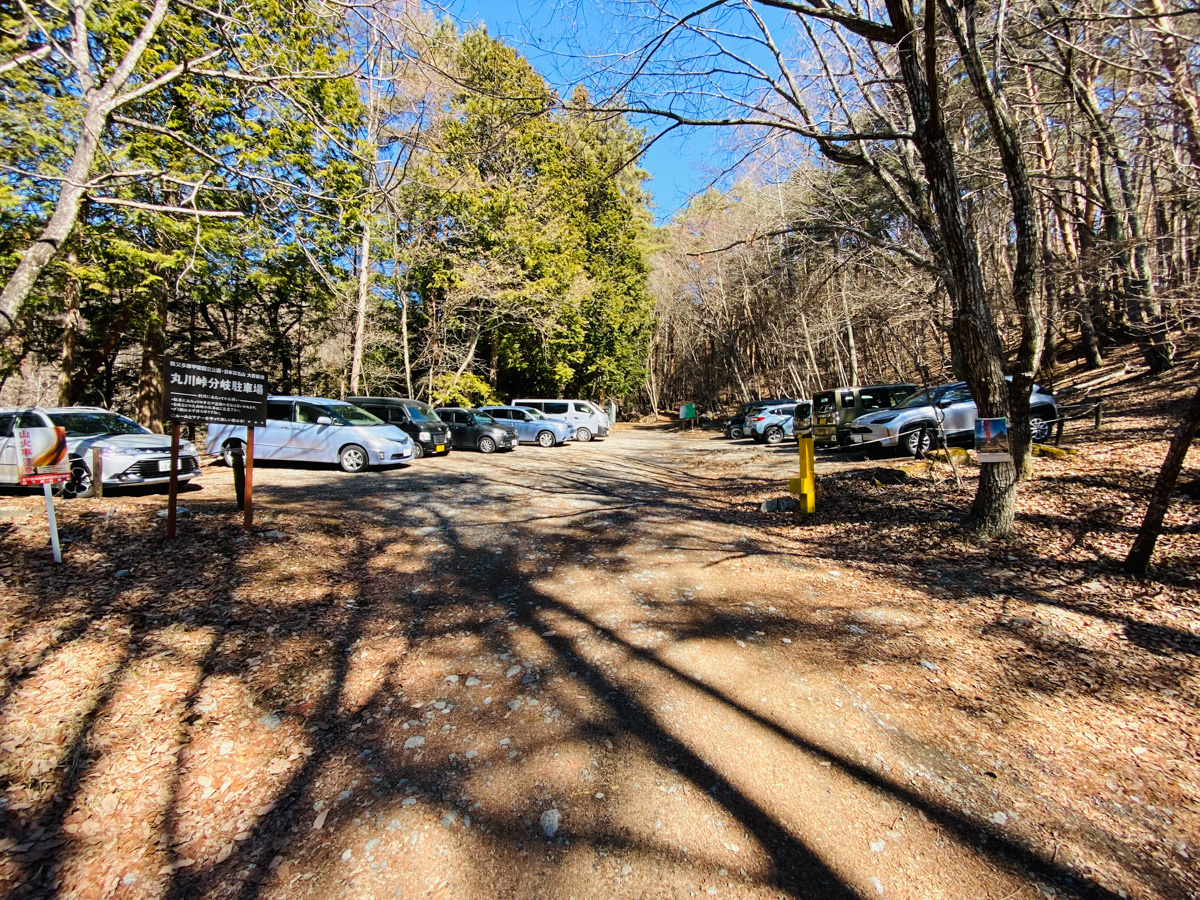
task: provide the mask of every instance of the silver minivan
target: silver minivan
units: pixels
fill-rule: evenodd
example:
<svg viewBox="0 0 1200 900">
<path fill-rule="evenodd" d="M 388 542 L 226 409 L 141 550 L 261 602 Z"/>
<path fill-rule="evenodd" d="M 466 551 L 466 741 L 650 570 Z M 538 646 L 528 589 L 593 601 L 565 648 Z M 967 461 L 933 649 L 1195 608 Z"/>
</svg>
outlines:
<svg viewBox="0 0 1200 900">
<path fill-rule="evenodd" d="M 371 465 L 389 465 L 412 461 L 414 455 L 411 439 L 403 431 L 356 406 L 342 401 L 315 397 L 270 396 L 268 400 L 266 426 L 254 428 L 254 460 L 259 461 L 299 461 L 337 463 L 345 472 L 355 473 L 363 471 Z M 231 465 L 234 453 L 245 450 L 246 427 L 212 423 L 208 427 L 207 447 L 212 455 L 222 455 L 226 463 Z"/>
<path fill-rule="evenodd" d="M 582 442 L 590 441 L 594 437 L 607 437 L 610 430 L 610 422 L 608 417 L 597 405 L 585 400 L 567 399 L 515 399 L 511 405 L 536 409 L 542 412 L 549 418 L 567 422 L 575 428 L 575 440 Z"/>
</svg>

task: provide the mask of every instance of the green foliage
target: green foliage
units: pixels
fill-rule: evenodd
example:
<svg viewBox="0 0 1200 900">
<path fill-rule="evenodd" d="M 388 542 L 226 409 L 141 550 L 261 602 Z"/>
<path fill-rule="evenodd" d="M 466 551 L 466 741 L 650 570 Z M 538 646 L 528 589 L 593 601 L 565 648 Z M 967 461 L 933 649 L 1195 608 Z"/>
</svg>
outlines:
<svg viewBox="0 0 1200 900">
<path fill-rule="evenodd" d="M 474 373 L 465 372 L 458 377 L 453 373 L 444 373 L 434 378 L 430 396 L 431 402 L 439 405 L 469 407 L 497 404 L 503 401 L 488 382 Z"/>
</svg>

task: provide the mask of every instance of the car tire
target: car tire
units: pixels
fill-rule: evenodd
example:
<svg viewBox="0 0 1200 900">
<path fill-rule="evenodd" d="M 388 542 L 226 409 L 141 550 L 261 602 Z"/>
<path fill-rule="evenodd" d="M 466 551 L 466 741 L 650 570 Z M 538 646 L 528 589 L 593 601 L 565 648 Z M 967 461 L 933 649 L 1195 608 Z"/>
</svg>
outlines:
<svg viewBox="0 0 1200 900">
<path fill-rule="evenodd" d="M 581 427 L 576 429 L 576 440 L 582 442 L 588 442 L 592 440 L 592 434 L 588 428 L 584 427 Z"/>
<path fill-rule="evenodd" d="M 413 447 L 413 455 L 412 457 L 414 460 L 422 458 L 426 455 L 422 444 L 417 440 L 412 441 Z"/>
<path fill-rule="evenodd" d="M 91 489 L 92 479 L 90 471 L 82 459 L 75 458 L 70 461 L 70 480 L 61 483 L 60 494 L 64 499 L 72 499 L 80 497 Z"/>
<path fill-rule="evenodd" d="M 1052 428 L 1050 422 L 1054 417 L 1053 412 L 1047 408 L 1038 408 L 1030 412 L 1030 433 L 1032 443 L 1043 443 L 1049 438 Z"/>
<path fill-rule="evenodd" d="M 338 453 L 338 464 L 344 472 L 355 474 L 363 472 L 368 468 L 369 458 L 366 450 L 358 445 L 351 444 L 344 447 Z"/>
<path fill-rule="evenodd" d="M 919 458 L 922 454 L 930 451 L 934 446 L 934 428 L 930 426 L 924 430 L 920 428 L 904 433 L 900 438 L 900 442 L 904 451 L 915 458 Z"/>
<path fill-rule="evenodd" d="M 496 448 L 496 444 L 495 440 L 487 436 L 479 438 L 478 447 L 479 451 L 483 453 L 488 454 L 495 452 Z"/>
<path fill-rule="evenodd" d="M 537 436 L 537 443 L 544 448 L 549 448 L 554 446 L 556 442 L 554 434 L 549 431 L 541 431 Z"/>
<path fill-rule="evenodd" d="M 770 426 L 766 431 L 764 435 L 764 441 L 769 444 L 777 444 L 782 442 L 785 435 L 782 428 L 778 426 Z"/>
<path fill-rule="evenodd" d="M 733 440 L 738 440 L 744 437 L 744 430 L 740 427 L 732 426 L 727 429 L 727 436 Z"/>
<path fill-rule="evenodd" d="M 224 464 L 228 467 L 232 468 L 234 464 L 234 453 L 240 451 L 244 453 L 244 446 L 242 442 L 234 440 L 232 441 L 227 441 L 222 448 L 221 454 Z"/>
</svg>

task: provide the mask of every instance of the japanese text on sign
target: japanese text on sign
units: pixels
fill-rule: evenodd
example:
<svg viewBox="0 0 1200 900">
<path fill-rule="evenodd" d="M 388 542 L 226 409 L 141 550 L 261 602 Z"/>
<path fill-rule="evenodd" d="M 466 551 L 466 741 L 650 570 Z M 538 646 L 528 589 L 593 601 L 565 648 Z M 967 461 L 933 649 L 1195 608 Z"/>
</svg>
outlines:
<svg viewBox="0 0 1200 900">
<path fill-rule="evenodd" d="M 23 485 L 39 485 L 70 481 L 70 463 L 67 449 L 65 428 L 57 427 L 36 428 L 20 428 L 17 433 L 19 461 L 19 483 Z"/>
<path fill-rule="evenodd" d="M 265 423 L 266 413 L 267 382 L 265 374 L 231 367 L 200 362 L 176 360 L 168 357 L 166 361 L 166 418 L 171 421 L 193 421 L 262 427 Z"/>
</svg>

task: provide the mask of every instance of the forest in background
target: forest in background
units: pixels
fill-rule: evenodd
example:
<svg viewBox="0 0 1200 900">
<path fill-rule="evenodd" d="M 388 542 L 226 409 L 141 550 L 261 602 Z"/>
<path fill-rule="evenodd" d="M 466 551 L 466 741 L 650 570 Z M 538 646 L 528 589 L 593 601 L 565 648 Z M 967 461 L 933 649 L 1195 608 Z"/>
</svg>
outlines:
<svg viewBox="0 0 1200 900">
<path fill-rule="evenodd" d="M 575 48 L 589 85 L 560 96 L 512 46 L 405 5 L 279 5 L 261 0 L 210 7 L 173 0 L 144 4 L 75 0 L 3 6 L 0 75 L 4 85 L 0 312 L 11 319 L 0 365 L 5 400 L 105 403 L 159 428 L 163 353 L 205 357 L 267 370 L 277 392 L 407 394 L 444 402 L 481 402 L 529 392 L 618 400 L 626 412 L 669 408 L 686 399 L 717 409 L 763 394 L 805 394 L 834 384 L 965 378 L 984 417 L 1009 417 L 1015 463 L 984 464 L 966 530 L 985 536 L 1009 532 L 1017 483 L 1029 474 L 1028 394 L 1036 377 L 1050 383 L 1060 350 L 1100 366 L 1108 346 L 1137 344 L 1150 374 L 1167 371 L 1195 313 L 1200 153 L 1197 11 L 1162 0 L 1002 0 L 770 2 L 703 5 L 622 4 L 595 48 Z M 664 228 L 654 229 L 639 161 L 649 135 L 630 123 L 723 130 L 730 163 L 723 177 Z"/>
</svg>

